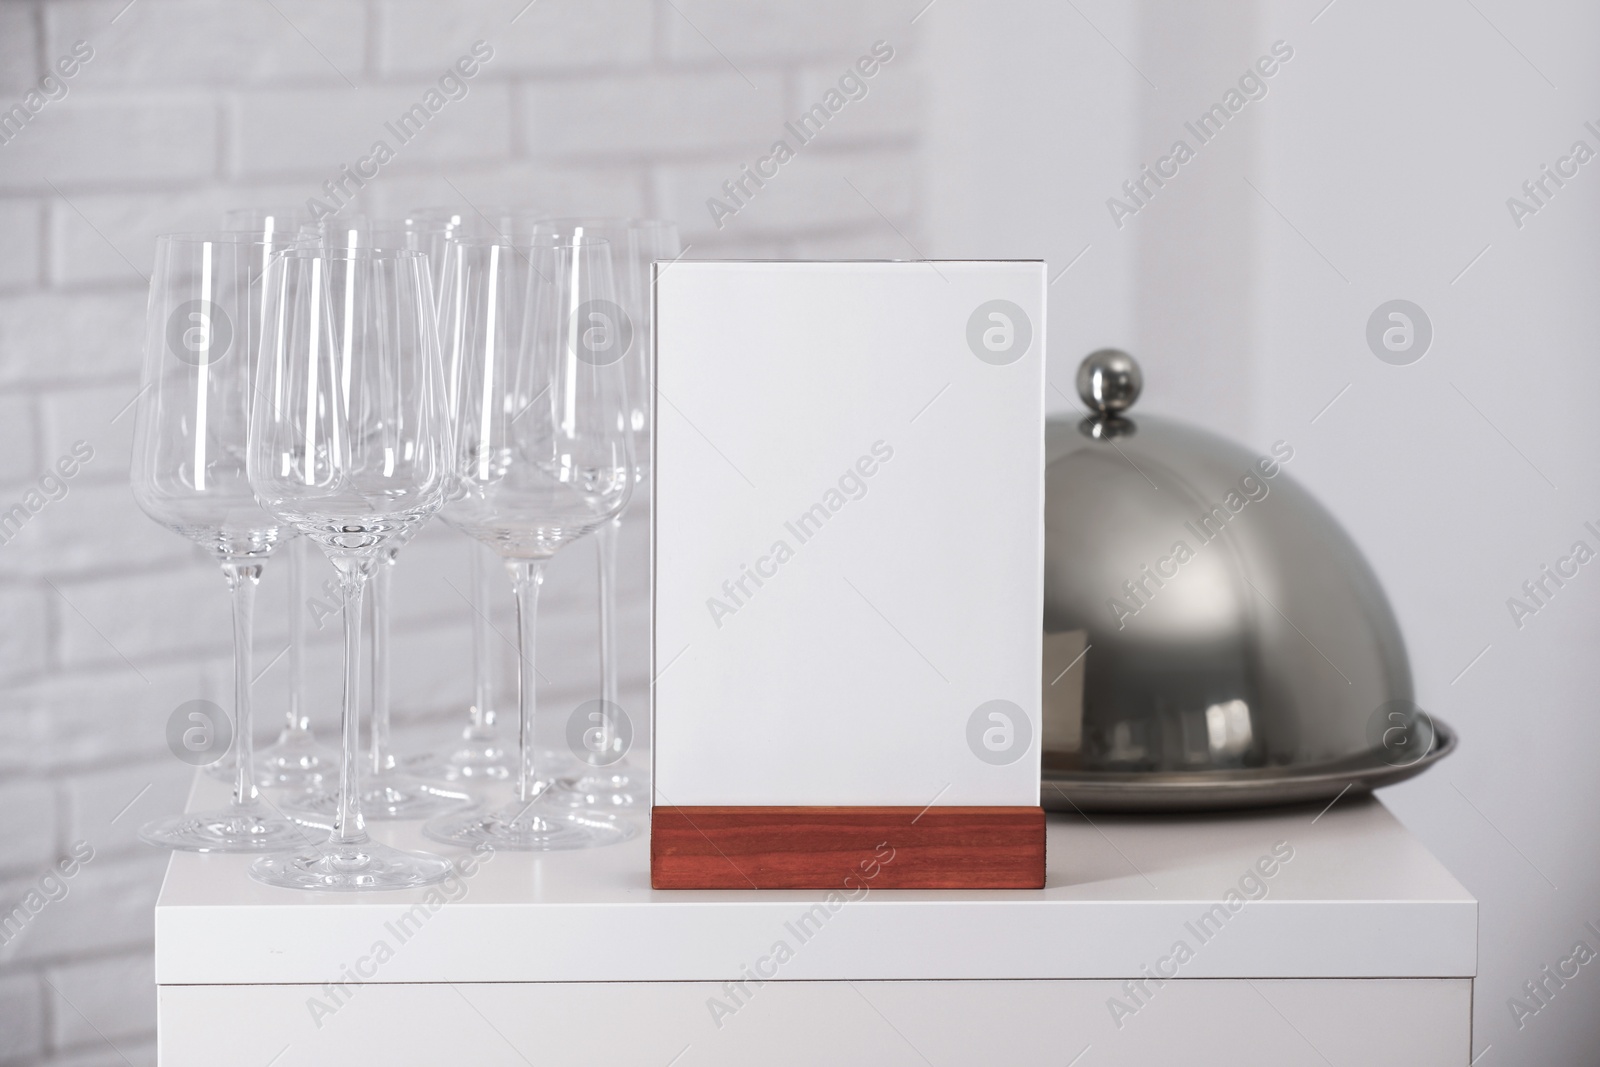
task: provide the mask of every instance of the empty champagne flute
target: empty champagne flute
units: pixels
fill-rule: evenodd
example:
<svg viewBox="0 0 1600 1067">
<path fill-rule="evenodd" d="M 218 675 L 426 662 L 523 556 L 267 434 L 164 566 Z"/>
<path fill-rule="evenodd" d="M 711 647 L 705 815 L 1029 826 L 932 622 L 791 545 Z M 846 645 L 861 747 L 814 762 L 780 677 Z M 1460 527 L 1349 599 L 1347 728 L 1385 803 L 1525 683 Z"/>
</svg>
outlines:
<svg viewBox="0 0 1600 1067">
<path fill-rule="evenodd" d="M 226 809 L 176 815 L 145 824 L 138 833 L 149 844 L 196 851 L 255 852 L 288 848 L 304 840 L 304 831 L 268 805 L 260 795 L 252 756 L 251 659 L 254 596 L 264 564 L 280 540 L 280 520 L 259 507 L 246 477 L 247 427 L 253 384 L 253 354 L 260 323 L 262 241 L 249 232 L 159 236 L 150 287 L 131 479 L 135 499 L 149 517 L 200 544 L 219 560 L 232 595 L 234 655 L 234 786 L 232 802 Z"/>
<path fill-rule="evenodd" d="M 563 546 L 608 522 L 625 506 L 633 484 L 632 438 L 621 346 L 615 328 L 615 295 L 609 245 L 586 236 L 518 245 L 507 239 L 463 240 L 456 245 L 460 292 L 446 343 L 454 403 L 454 489 L 441 517 L 491 547 L 506 561 L 516 593 L 519 655 L 519 716 L 516 796 L 507 806 L 440 816 L 423 827 L 429 838 L 453 844 L 536 851 L 584 848 L 624 841 L 636 831 L 612 813 L 551 800 L 552 774 L 535 744 L 536 708 L 535 627 L 538 592 L 545 562 Z"/>
<path fill-rule="evenodd" d="M 272 260 L 266 284 L 267 326 L 260 348 L 260 370 L 251 417 L 248 456 L 249 481 L 264 508 L 315 542 L 333 563 L 341 583 L 344 630 L 344 677 L 339 795 L 328 841 L 256 861 L 250 875 L 265 884 L 298 889 L 355 890 L 422 886 L 445 879 L 452 868 L 444 858 L 395 848 L 373 841 L 365 829 L 358 761 L 362 610 L 367 582 L 391 553 L 405 544 L 440 506 L 447 490 L 450 436 L 426 256 L 417 251 L 310 247 L 280 252 Z"/>
<path fill-rule="evenodd" d="M 533 232 L 566 239 L 584 235 L 601 238 L 612 246 L 617 280 L 618 327 L 628 391 L 630 427 L 635 436 L 635 466 L 636 498 L 647 485 L 651 399 L 653 392 L 653 340 L 652 263 L 674 261 L 681 253 L 676 224 L 661 219 L 577 217 L 541 219 Z M 596 530 L 600 701 L 583 709 L 592 727 L 584 732 L 582 750 L 573 753 L 586 767 L 584 772 L 556 792 L 571 804 L 617 808 L 643 807 L 651 803 L 646 778 L 623 761 L 632 735 L 631 722 L 619 695 L 620 662 L 617 629 L 617 567 L 622 515 Z"/>
</svg>

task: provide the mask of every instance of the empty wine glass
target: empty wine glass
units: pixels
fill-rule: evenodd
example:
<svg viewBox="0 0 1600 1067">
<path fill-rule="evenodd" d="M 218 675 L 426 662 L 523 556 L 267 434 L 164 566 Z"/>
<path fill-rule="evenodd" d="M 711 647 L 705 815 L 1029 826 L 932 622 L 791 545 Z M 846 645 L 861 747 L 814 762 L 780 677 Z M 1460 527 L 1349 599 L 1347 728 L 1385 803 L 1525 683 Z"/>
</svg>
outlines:
<svg viewBox="0 0 1600 1067">
<path fill-rule="evenodd" d="M 568 239 L 586 234 L 606 240 L 613 248 L 619 304 L 623 314 L 623 363 L 627 379 L 630 427 L 637 438 L 635 450 L 635 480 L 641 490 L 647 485 L 651 399 L 653 392 L 653 338 L 652 263 L 673 261 L 681 252 L 676 224 L 660 219 L 598 218 L 547 218 L 536 225 L 534 233 Z M 582 774 L 556 791 L 571 804 L 621 808 L 643 807 L 651 802 L 645 775 L 633 771 L 623 759 L 631 730 L 625 735 L 620 725 L 628 720 L 619 695 L 620 666 L 617 651 L 617 564 L 621 514 L 597 530 L 600 703 L 584 708 L 592 727 L 584 732 L 583 750 L 573 752 L 587 766 Z"/>
<path fill-rule="evenodd" d="M 309 247 L 275 254 L 266 280 L 267 326 L 260 348 L 260 372 L 250 422 L 248 477 L 262 506 L 316 543 L 335 566 L 341 583 L 344 630 L 344 677 L 340 790 L 331 834 L 325 843 L 256 861 L 251 876 L 270 885 L 301 889 L 353 890 L 423 886 L 447 878 L 451 865 L 437 856 L 397 849 L 372 840 L 364 827 L 358 759 L 362 609 L 367 582 L 389 554 L 405 544 L 443 503 L 449 476 L 450 434 L 426 256 L 417 251 Z"/>
<path fill-rule="evenodd" d="M 251 852 L 289 848 L 304 839 L 304 832 L 260 797 L 252 758 L 251 659 L 254 596 L 264 563 L 280 540 L 279 520 L 259 507 L 246 478 L 247 422 L 253 383 L 253 350 L 260 324 L 262 242 L 249 232 L 159 236 L 150 287 L 131 479 L 135 499 L 149 517 L 203 546 L 220 561 L 233 601 L 234 677 L 234 793 L 229 808 L 167 817 L 145 824 L 138 833 L 149 844 L 198 851 Z"/>
<path fill-rule="evenodd" d="M 368 586 L 371 659 L 371 702 L 368 774 L 362 778 L 360 804 L 364 819 L 403 820 L 427 818 L 471 803 L 472 795 L 426 779 L 401 767 L 391 747 L 390 662 L 391 575 L 398 547 L 385 550 Z M 362 249 L 407 249 L 424 253 L 431 231 L 410 219 L 390 221 L 356 218 L 324 220 L 312 245 L 348 253 Z M 352 346 L 359 317 L 353 307 L 358 291 L 350 283 L 361 278 L 362 260 L 347 255 L 330 259 L 324 281 L 331 312 L 331 328 L 344 360 L 344 351 Z M 329 780 L 290 796 L 282 805 L 285 812 L 308 825 L 330 828 L 339 809 L 339 797 Z M 429 315 L 438 312 L 430 287 Z"/>
<path fill-rule="evenodd" d="M 451 242 L 457 237 L 482 230 L 485 225 L 472 214 L 442 209 L 423 209 L 398 218 L 385 218 L 362 215 L 336 216 L 300 225 L 301 238 L 323 247 L 350 249 L 360 247 L 416 250 L 426 254 L 434 284 L 435 311 L 441 292 L 437 283 L 442 276 L 446 255 Z"/>
<path fill-rule="evenodd" d="M 428 255 L 436 287 L 436 297 L 443 297 L 445 263 L 451 242 L 463 237 L 489 234 L 492 223 L 470 209 L 463 210 L 441 207 L 413 209 L 405 215 L 404 225 L 417 235 L 416 246 Z"/>
<path fill-rule="evenodd" d="M 515 771 L 515 751 L 502 738 L 496 704 L 495 655 L 491 609 L 493 576 L 489 550 L 476 540 L 469 545 L 469 573 L 473 667 L 473 702 L 468 706 L 467 723 L 456 740 L 443 752 L 422 754 L 412 764 L 419 775 L 454 782 L 477 782 L 508 779 Z M 416 211 L 412 215 L 449 228 L 444 263 L 438 275 L 441 333 L 447 361 L 447 388 L 452 388 L 459 371 L 460 346 L 467 342 L 471 329 L 462 316 L 484 313 L 483 304 L 468 304 L 472 297 L 469 286 L 482 286 L 484 279 L 476 246 L 463 257 L 457 243 L 483 231 L 508 224 L 507 209 L 490 208 L 479 214 L 475 224 L 470 215 L 438 207 Z M 512 329 L 520 332 L 526 301 L 521 297 L 500 308 Z M 526 283 L 526 269 L 517 280 Z M 513 241 L 503 247 L 517 247 Z"/>
<path fill-rule="evenodd" d="M 467 710 L 467 723 L 455 741 L 442 753 L 423 753 L 411 762 L 420 776 L 454 782 L 477 782 L 508 779 L 514 768 L 515 752 L 506 742 L 499 727 L 495 678 L 495 651 L 491 613 L 493 569 L 489 550 L 474 540 L 468 544 L 469 580 L 469 604 L 471 611 L 473 699 Z M 425 246 L 434 269 L 441 316 L 441 340 L 448 335 L 446 306 L 457 298 L 452 251 L 454 242 L 470 236 L 485 236 L 504 230 L 515 209 L 494 208 L 462 209 L 436 207 L 415 209 L 407 215 L 427 234 Z"/>
<path fill-rule="evenodd" d="M 498 729 L 492 625 L 490 613 L 492 571 L 485 546 L 473 541 L 469 546 L 469 605 L 472 611 L 473 700 L 467 711 L 467 724 L 445 752 L 422 754 L 411 761 L 418 775 L 450 781 L 477 782 L 510 778 L 515 756 Z M 481 210 L 435 207 L 415 209 L 407 215 L 428 234 L 426 245 L 435 273 L 441 318 L 441 339 L 448 337 L 446 305 L 453 300 L 453 243 L 465 237 L 492 234 L 503 222 L 503 209 L 491 208 Z"/>
<path fill-rule="evenodd" d="M 495 574 L 490 551 L 477 541 L 469 543 L 469 605 L 472 611 L 473 699 L 467 710 L 467 722 L 456 739 L 440 752 L 422 753 L 410 762 L 420 776 L 454 782 L 475 783 L 508 779 L 515 771 L 516 753 L 501 731 L 496 680 L 496 635 L 491 616 Z M 450 254 L 453 243 L 464 238 L 497 235 L 525 245 L 537 221 L 545 217 L 543 210 L 529 207 L 484 206 L 476 209 L 420 208 L 407 215 L 430 234 L 427 247 L 436 272 L 441 313 L 441 339 L 450 335 L 447 319 L 460 313 L 459 262 Z"/>
<path fill-rule="evenodd" d="M 633 484 L 632 439 L 609 246 L 603 241 L 585 236 L 518 246 L 507 239 L 461 240 L 455 247 L 461 287 L 446 346 L 455 404 L 454 491 L 441 517 L 496 550 L 510 569 L 516 594 L 519 654 L 519 752 L 515 800 L 499 808 L 440 816 L 423 827 L 429 838 L 453 844 L 535 851 L 587 848 L 632 837 L 635 828 L 609 812 L 551 802 L 552 776 L 535 744 L 536 703 L 535 624 L 538 592 L 545 562 L 565 545 L 610 521 L 625 505 Z"/>
<path fill-rule="evenodd" d="M 288 667 L 290 678 L 284 728 L 272 743 L 252 754 L 256 780 L 259 788 L 310 789 L 335 774 L 338 754 L 315 738 L 309 723 L 309 698 L 305 683 L 305 631 L 303 611 L 306 598 L 306 548 L 303 540 L 284 530 L 291 542 L 287 545 L 289 617 Z M 253 234 L 258 258 L 251 297 L 257 321 L 250 337 L 259 339 L 263 307 L 259 291 L 271 253 L 289 246 L 296 238 L 297 227 L 304 217 L 303 208 L 236 209 L 225 213 L 223 230 Z M 211 763 L 206 770 L 215 777 L 231 780 L 236 770 L 236 760 Z M 252 362 L 256 356 L 253 347 L 248 353 Z"/>
</svg>

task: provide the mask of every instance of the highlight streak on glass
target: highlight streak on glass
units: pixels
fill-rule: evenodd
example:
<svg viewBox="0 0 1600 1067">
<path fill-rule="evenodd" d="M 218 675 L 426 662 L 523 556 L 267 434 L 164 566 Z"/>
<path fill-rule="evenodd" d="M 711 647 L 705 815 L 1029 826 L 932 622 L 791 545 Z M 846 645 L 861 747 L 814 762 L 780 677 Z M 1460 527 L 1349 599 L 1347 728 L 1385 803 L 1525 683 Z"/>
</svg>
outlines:
<svg viewBox="0 0 1600 1067">
<path fill-rule="evenodd" d="M 571 251 L 571 283 L 569 289 L 569 307 L 567 315 L 569 359 L 576 359 L 578 347 L 585 327 L 577 322 L 577 315 L 580 302 L 580 252 L 583 227 L 574 227 L 574 241 Z M 570 373 L 566 376 L 566 395 L 563 399 L 562 428 L 570 438 L 576 434 L 576 373 Z"/>
<path fill-rule="evenodd" d="M 500 247 L 494 244 L 490 249 L 489 275 L 487 285 L 487 325 L 484 348 L 485 360 L 482 399 L 480 407 L 480 431 L 478 465 L 478 477 L 481 482 L 488 482 L 490 451 L 489 449 L 494 377 L 494 340 L 496 323 L 498 262 Z"/>
<path fill-rule="evenodd" d="M 450 375 L 447 386 L 448 409 L 454 418 L 457 410 L 459 380 L 462 356 L 460 330 L 452 330 Z M 455 295 L 455 302 L 453 322 L 460 323 L 465 304 L 465 291 L 462 283 L 464 275 L 464 266 L 460 257 L 450 254 L 449 259 L 453 261 L 455 275 L 453 284 L 447 288 Z"/>
<path fill-rule="evenodd" d="M 274 353 L 274 381 L 273 412 L 275 420 L 282 417 L 285 388 L 283 371 L 286 344 L 285 329 L 287 301 L 281 298 L 277 302 L 276 343 Z M 265 291 L 272 294 L 275 279 L 268 279 Z M 287 273 L 288 267 L 287 262 L 280 262 L 278 269 Z M 288 456 L 286 452 L 284 475 L 288 473 Z M 266 302 L 264 298 L 263 304 L 264 314 Z"/>
<path fill-rule="evenodd" d="M 269 215 L 265 218 L 264 227 L 261 271 L 264 282 L 269 267 L 274 245 L 275 221 L 273 216 Z M 262 299 L 261 307 L 260 330 L 264 333 L 267 323 L 268 310 L 266 300 Z"/>
<path fill-rule="evenodd" d="M 202 348 L 197 368 L 197 388 L 195 432 L 194 478 L 196 491 L 205 492 L 205 445 L 207 429 L 207 409 L 212 325 L 210 314 L 212 287 L 212 242 L 202 242 L 201 288 Z"/>
<path fill-rule="evenodd" d="M 310 325 L 310 341 L 309 364 L 305 419 L 304 481 L 308 486 L 315 483 L 315 450 L 318 383 L 321 295 L 321 257 L 312 258 Z"/>
<path fill-rule="evenodd" d="M 353 338 L 353 322 L 354 272 L 355 262 L 353 255 L 346 258 L 346 282 L 344 316 L 342 391 L 344 413 L 348 418 Z M 358 241 L 358 231 L 352 228 L 347 233 L 346 251 L 352 252 L 356 249 Z"/>
</svg>

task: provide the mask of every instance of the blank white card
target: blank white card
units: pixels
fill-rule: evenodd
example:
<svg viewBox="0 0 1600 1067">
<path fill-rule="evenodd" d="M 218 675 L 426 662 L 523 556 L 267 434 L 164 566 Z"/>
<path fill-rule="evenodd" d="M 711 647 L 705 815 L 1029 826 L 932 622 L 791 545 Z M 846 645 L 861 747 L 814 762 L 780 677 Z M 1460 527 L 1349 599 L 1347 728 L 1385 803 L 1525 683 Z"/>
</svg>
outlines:
<svg viewBox="0 0 1600 1067">
<path fill-rule="evenodd" d="M 662 805 L 1037 805 L 1039 792 L 1046 273 L 1042 262 L 681 262 L 657 265 L 656 397 L 653 448 L 653 716 L 655 803 Z"/>
</svg>

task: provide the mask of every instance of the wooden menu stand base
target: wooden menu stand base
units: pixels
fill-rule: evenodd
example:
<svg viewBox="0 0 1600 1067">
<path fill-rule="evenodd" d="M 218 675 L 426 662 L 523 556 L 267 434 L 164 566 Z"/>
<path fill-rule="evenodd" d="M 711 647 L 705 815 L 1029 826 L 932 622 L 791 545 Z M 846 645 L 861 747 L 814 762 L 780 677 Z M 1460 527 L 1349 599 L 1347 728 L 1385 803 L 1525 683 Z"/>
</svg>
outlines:
<svg viewBox="0 0 1600 1067">
<path fill-rule="evenodd" d="M 874 889 L 1038 889 L 1045 885 L 1045 816 L 1041 807 L 891 807 L 728 806 L 658 807 L 652 809 L 651 884 L 656 889 L 842 889 L 867 885 Z"/>
</svg>

